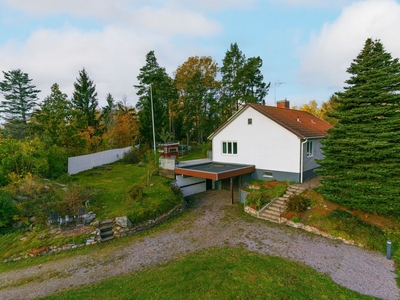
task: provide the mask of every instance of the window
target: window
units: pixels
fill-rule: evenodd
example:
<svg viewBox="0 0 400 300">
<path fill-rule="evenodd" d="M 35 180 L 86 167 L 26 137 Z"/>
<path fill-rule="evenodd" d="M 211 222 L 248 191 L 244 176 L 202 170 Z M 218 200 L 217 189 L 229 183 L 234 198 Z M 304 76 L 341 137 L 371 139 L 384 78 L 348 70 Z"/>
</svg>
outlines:
<svg viewBox="0 0 400 300">
<path fill-rule="evenodd" d="M 237 148 L 237 142 L 222 142 L 222 150 L 223 154 L 237 154 L 238 149 Z"/>
<path fill-rule="evenodd" d="M 172 153 L 177 153 L 178 152 L 178 148 L 176 147 L 171 147 L 170 149 L 169 147 L 169 152 Z"/>
<path fill-rule="evenodd" d="M 252 123 L 252 118 L 248 118 L 248 125 L 251 125 Z"/>
<path fill-rule="evenodd" d="M 269 171 L 263 171 L 263 177 L 272 178 L 273 178 L 273 172 Z"/>
<path fill-rule="evenodd" d="M 311 141 L 307 141 L 307 157 L 313 157 L 313 142 Z"/>
</svg>

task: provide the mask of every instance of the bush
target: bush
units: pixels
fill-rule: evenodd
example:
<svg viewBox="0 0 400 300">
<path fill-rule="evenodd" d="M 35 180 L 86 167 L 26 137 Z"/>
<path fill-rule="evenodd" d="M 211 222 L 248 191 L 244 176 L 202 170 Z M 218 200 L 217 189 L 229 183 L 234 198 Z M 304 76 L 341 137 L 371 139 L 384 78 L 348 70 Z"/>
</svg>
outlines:
<svg viewBox="0 0 400 300">
<path fill-rule="evenodd" d="M 122 162 L 131 164 L 135 164 L 139 162 L 139 150 L 135 148 L 132 148 L 131 150 L 125 153 L 122 159 Z"/>
<path fill-rule="evenodd" d="M 306 211 L 307 209 L 310 205 L 310 200 L 306 197 L 304 195 L 300 194 L 301 195 L 296 195 L 292 196 L 288 199 L 286 212 L 291 212 L 300 213 Z"/>
<path fill-rule="evenodd" d="M 13 201 L 13 199 L 11 193 L 3 189 L 0 189 L 0 227 L 5 227 L 11 224 L 12 221 L 14 216 L 18 214 L 18 210 L 16 206 Z"/>
<path fill-rule="evenodd" d="M 134 183 L 129 190 L 128 193 L 129 198 L 133 200 L 137 200 L 138 198 L 142 198 L 144 195 L 144 188 L 145 188 L 143 184 L 139 183 Z"/>
<path fill-rule="evenodd" d="M 269 203 L 271 201 L 270 200 L 266 194 L 265 190 L 261 189 L 257 190 L 255 190 L 247 195 L 245 205 L 248 206 L 254 206 L 256 210 L 259 210 L 265 204 Z"/>
</svg>

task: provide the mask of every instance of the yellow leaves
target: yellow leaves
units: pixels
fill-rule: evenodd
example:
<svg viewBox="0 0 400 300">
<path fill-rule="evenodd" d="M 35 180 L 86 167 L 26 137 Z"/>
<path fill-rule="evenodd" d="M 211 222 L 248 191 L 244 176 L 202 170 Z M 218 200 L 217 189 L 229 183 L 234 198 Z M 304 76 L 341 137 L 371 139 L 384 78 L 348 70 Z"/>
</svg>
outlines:
<svg viewBox="0 0 400 300">
<path fill-rule="evenodd" d="M 176 82 L 176 86 L 181 96 L 187 88 L 187 84 L 193 77 L 197 72 L 201 73 L 204 86 L 210 87 L 214 87 L 219 83 L 215 80 L 217 73 L 217 63 L 213 61 L 211 57 L 204 57 L 193 56 L 195 57 L 190 57 L 187 61 L 177 68 L 175 78 Z"/>
</svg>

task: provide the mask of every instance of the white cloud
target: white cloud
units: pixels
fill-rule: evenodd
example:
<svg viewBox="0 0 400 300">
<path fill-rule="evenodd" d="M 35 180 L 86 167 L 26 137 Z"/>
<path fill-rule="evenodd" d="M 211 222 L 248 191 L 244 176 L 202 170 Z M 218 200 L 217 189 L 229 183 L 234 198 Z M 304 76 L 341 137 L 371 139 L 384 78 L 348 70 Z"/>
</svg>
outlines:
<svg viewBox="0 0 400 300">
<path fill-rule="evenodd" d="M 206 36 L 220 32 L 220 25 L 216 22 L 206 18 L 195 10 L 189 10 L 171 1 L 162 2 L 156 7 L 152 6 L 152 1 L 137 1 L 132 4 L 132 1 L 122 0 L 116 0 L 112 1 L 106 0 L 39 0 L 35 1 L 17 0 L 2 0 L 8 6 L 33 16 L 38 17 L 44 17 L 58 15 L 68 15 L 87 20 L 88 19 L 101 22 L 105 25 L 110 24 L 118 24 L 125 27 L 128 26 L 134 28 L 167 34 L 184 34 L 188 36 Z M 225 2 L 225 0 L 220 0 L 219 2 Z M 237 3 L 243 0 L 236 0 Z"/>
<path fill-rule="evenodd" d="M 316 6 L 317 8 L 324 7 L 330 8 L 333 7 L 341 7 L 351 3 L 355 1 L 353 0 L 302 0 L 271 0 L 269 1 L 281 4 L 286 4 L 292 6 L 306 6 L 315 8 Z"/>
<path fill-rule="evenodd" d="M 302 58 L 300 71 L 299 73 L 301 82 L 312 85 L 322 85 L 339 90 L 345 85 L 344 82 L 349 76 L 346 72 L 352 61 L 362 49 L 367 38 L 380 39 L 388 52 L 392 53 L 393 57 L 400 57 L 400 41 L 398 38 L 398 21 L 400 18 L 400 4 L 393 0 L 369 0 L 357 2 L 344 8 L 340 16 L 332 24 L 325 24 L 319 33 L 311 37 L 309 44 L 302 51 Z"/>
<path fill-rule="evenodd" d="M 105 101 L 105 95 L 110 92 L 119 101 L 125 93 L 133 106 L 137 99 L 134 87 L 139 70 L 145 63 L 145 56 L 149 51 L 154 50 L 160 66 L 165 67 L 170 75 L 187 57 L 205 52 L 204 47 L 193 39 L 197 37 L 213 36 L 221 31 L 220 24 L 206 17 L 201 13 L 177 6 L 172 2 L 152 7 L 157 1 L 135 1 L 117 0 L 113 1 L 97 0 L 39 0 L 35 1 L 15 0 L 0 0 L 10 6 L 36 18 L 43 19 L 43 27 L 35 31 L 24 41 L 9 40 L 4 44 L 0 44 L 0 70 L 9 70 L 19 68 L 24 72 L 28 73 L 33 83 L 43 92 L 38 96 L 42 99 L 50 93 L 50 86 L 56 82 L 60 85 L 61 91 L 71 96 L 78 72 L 84 67 L 96 85 L 101 106 Z M 58 15 L 72 15 L 86 21 L 90 19 L 101 23 L 97 30 L 86 30 L 67 25 L 62 28 L 54 28 L 47 26 L 46 17 L 54 17 Z M 235 0 L 239 3 L 243 0 Z"/>
<path fill-rule="evenodd" d="M 73 89 L 73 84 L 78 76 L 78 72 L 84 67 L 96 85 L 100 102 L 103 106 L 105 99 L 105 95 L 110 92 L 116 100 L 120 100 L 125 93 L 133 106 L 136 102 L 136 91 L 132 85 L 137 83 L 136 77 L 140 69 L 145 63 L 145 56 L 150 50 L 154 50 L 159 63 L 163 67 L 171 74 L 178 65 L 182 63 L 182 57 L 189 57 L 188 49 L 184 48 L 180 49 L 170 43 L 167 37 L 153 35 L 144 37 L 139 33 L 110 26 L 101 31 L 83 32 L 75 28 L 65 28 L 61 30 L 54 30 L 44 29 L 37 31 L 24 43 L 9 42 L 0 49 L 0 57 L 7 57 L 7 60 L 0 60 L 0 69 L 6 71 L 18 68 L 27 73 L 37 87 L 43 91 L 40 95 L 41 100 L 50 93 L 50 86 L 56 82 L 60 85 L 61 91 L 71 97 Z"/>
</svg>

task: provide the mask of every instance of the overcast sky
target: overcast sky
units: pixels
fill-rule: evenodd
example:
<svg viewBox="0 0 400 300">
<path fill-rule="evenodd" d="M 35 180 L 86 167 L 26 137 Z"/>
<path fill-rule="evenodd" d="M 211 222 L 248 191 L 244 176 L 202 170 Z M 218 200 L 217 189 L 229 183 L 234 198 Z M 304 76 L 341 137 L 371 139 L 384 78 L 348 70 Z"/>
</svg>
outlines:
<svg viewBox="0 0 400 300">
<path fill-rule="evenodd" d="M 340 0 L 204 0 L 198 1 L 175 0 L 0 0 L 0 71 L 19 69 L 28 74 L 36 86 L 43 91 L 39 94 L 40 100 L 50 94 L 50 88 L 53 83 L 58 83 L 62 92 L 71 97 L 74 83 L 80 70 L 84 67 L 96 85 L 100 104 L 104 107 L 106 94 L 111 93 L 117 101 L 126 95 L 129 104 L 135 105 L 137 100 L 136 91 L 133 86 L 140 69 L 145 63 L 145 55 L 153 49 L 159 63 L 172 77 L 175 70 L 191 56 L 211 56 L 221 67 L 223 58 L 231 43 L 236 42 L 246 57 L 260 56 L 263 61 L 262 73 L 266 82 L 271 82 L 271 88 L 266 98 L 266 105 L 274 105 L 275 100 L 288 99 L 292 105 L 302 105 L 312 100 L 325 101 L 335 92 L 343 89 L 344 82 L 348 77 L 346 70 L 362 48 L 367 38 L 380 39 L 389 53 L 394 57 L 400 57 L 399 23 L 400 19 L 400 0 L 366 0 L 362 1 Z M 4 76 L 0 72 L 0 81 Z"/>
</svg>

